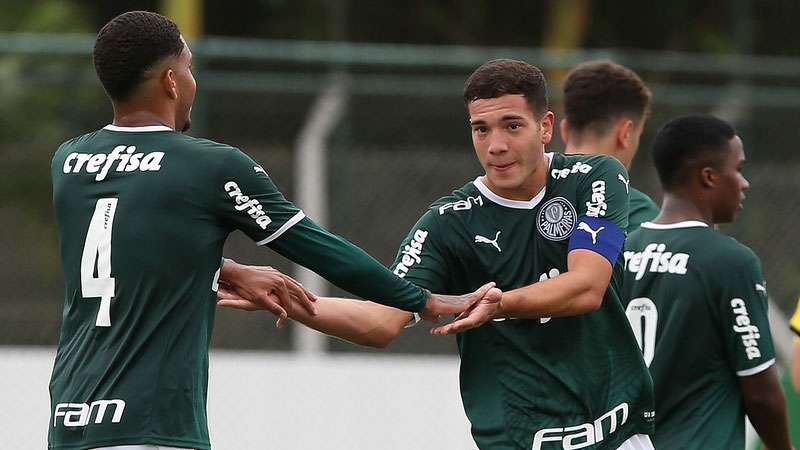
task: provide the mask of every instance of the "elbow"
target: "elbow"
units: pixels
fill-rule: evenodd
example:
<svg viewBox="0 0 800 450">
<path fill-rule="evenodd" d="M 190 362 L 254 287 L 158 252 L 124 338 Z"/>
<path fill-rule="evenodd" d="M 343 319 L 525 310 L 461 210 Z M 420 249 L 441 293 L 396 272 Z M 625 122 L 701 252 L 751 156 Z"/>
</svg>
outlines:
<svg viewBox="0 0 800 450">
<path fill-rule="evenodd" d="M 580 295 L 578 302 L 581 312 L 586 313 L 590 313 L 598 310 L 602 305 L 605 291 L 600 292 L 596 289 L 590 289 Z"/>
<path fill-rule="evenodd" d="M 382 326 L 372 330 L 366 334 L 356 343 L 365 346 L 382 349 L 388 347 L 399 334 L 402 330 L 402 327 L 390 326 Z"/>
</svg>

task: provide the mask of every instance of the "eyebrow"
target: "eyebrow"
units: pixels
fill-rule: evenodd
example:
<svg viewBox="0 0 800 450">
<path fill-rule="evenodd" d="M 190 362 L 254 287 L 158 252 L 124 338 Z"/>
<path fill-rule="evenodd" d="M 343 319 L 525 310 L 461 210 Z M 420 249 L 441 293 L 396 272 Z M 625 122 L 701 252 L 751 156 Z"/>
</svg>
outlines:
<svg viewBox="0 0 800 450">
<path fill-rule="evenodd" d="M 508 114 L 501 117 L 499 121 L 504 122 L 514 120 L 526 120 L 523 116 L 515 114 Z M 487 123 L 485 120 L 481 119 L 474 120 L 470 119 L 470 125 L 484 125 Z"/>
</svg>

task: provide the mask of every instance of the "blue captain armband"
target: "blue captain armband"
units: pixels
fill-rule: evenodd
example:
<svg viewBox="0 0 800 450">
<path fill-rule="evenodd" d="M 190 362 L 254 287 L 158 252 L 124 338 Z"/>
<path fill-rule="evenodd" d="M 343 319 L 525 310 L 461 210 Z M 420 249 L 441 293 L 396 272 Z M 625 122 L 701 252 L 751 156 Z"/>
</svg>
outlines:
<svg viewBox="0 0 800 450">
<path fill-rule="evenodd" d="M 613 266 L 618 258 L 624 243 L 625 237 L 625 233 L 619 226 L 612 222 L 600 218 L 583 215 L 578 217 L 576 227 L 573 231 L 569 241 L 568 250 L 581 249 L 591 250 L 605 257 Z"/>
</svg>

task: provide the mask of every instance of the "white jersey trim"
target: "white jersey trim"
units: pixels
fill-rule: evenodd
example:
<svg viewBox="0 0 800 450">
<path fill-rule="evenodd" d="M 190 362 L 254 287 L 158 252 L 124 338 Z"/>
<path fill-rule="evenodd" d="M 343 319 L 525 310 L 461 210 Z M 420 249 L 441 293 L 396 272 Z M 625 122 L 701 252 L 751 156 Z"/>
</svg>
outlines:
<svg viewBox="0 0 800 450">
<path fill-rule="evenodd" d="M 303 219 L 305 215 L 303 211 L 300 211 L 287 221 L 276 231 L 272 234 L 266 238 L 258 242 L 255 244 L 260 246 L 268 243 L 273 241 L 279 237 L 284 233 L 290 228 Z"/>
<path fill-rule="evenodd" d="M 165 131 L 175 131 L 168 127 L 161 125 L 150 126 L 132 127 L 123 127 L 110 124 L 102 128 L 109 131 L 130 132 L 142 132 Z"/>
<path fill-rule="evenodd" d="M 735 372 L 738 376 L 743 377 L 749 376 L 757 374 L 766 370 L 770 367 L 775 364 L 775 358 L 772 359 L 752 368 L 739 371 Z"/>
<path fill-rule="evenodd" d="M 409 328 L 413 327 L 418 324 L 421 320 L 421 316 L 417 313 L 413 313 L 413 317 L 404 325 L 404 328 Z"/>
<path fill-rule="evenodd" d="M 193 449 L 184 448 L 170 447 L 154 445 L 122 445 L 124 446 L 101 447 L 97 447 L 90 450 L 191 450 Z"/>
<path fill-rule="evenodd" d="M 645 434 L 636 434 L 631 437 L 622 444 L 617 450 L 654 450 L 654 447 L 651 441 L 649 436 Z"/>
<path fill-rule="evenodd" d="M 650 222 L 645 222 L 641 224 L 641 228 L 654 229 L 658 230 L 673 229 L 687 228 L 694 227 L 708 227 L 708 224 L 700 221 L 684 221 L 680 222 L 666 224 L 658 224 Z"/>
<path fill-rule="evenodd" d="M 483 176 L 479 176 L 472 182 L 478 190 L 491 201 L 499 205 L 506 207 L 518 209 L 533 209 L 539 204 L 544 197 L 546 192 L 546 185 L 530 200 L 525 201 L 508 199 L 500 196 L 491 191 L 482 180 Z M 552 153 L 544 153 L 545 158 L 547 159 L 548 171 L 552 161 Z"/>
</svg>

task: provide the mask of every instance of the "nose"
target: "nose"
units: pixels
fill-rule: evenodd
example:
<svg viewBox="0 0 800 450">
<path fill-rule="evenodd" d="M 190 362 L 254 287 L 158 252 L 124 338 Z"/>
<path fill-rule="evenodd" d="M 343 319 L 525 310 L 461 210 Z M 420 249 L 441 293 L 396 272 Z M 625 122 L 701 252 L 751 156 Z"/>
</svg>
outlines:
<svg viewBox="0 0 800 450">
<path fill-rule="evenodd" d="M 498 133 L 494 133 L 490 138 L 488 150 L 491 155 L 499 154 L 508 151 L 508 144 L 505 138 Z"/>
<path fill-rule="evenodd" d="M 741 189 L 743 192 L 748 190 L 750 186 L 750 184 L 748 180 L 746 178 L 742 177 L 743 181 Z"/>
</svg>

